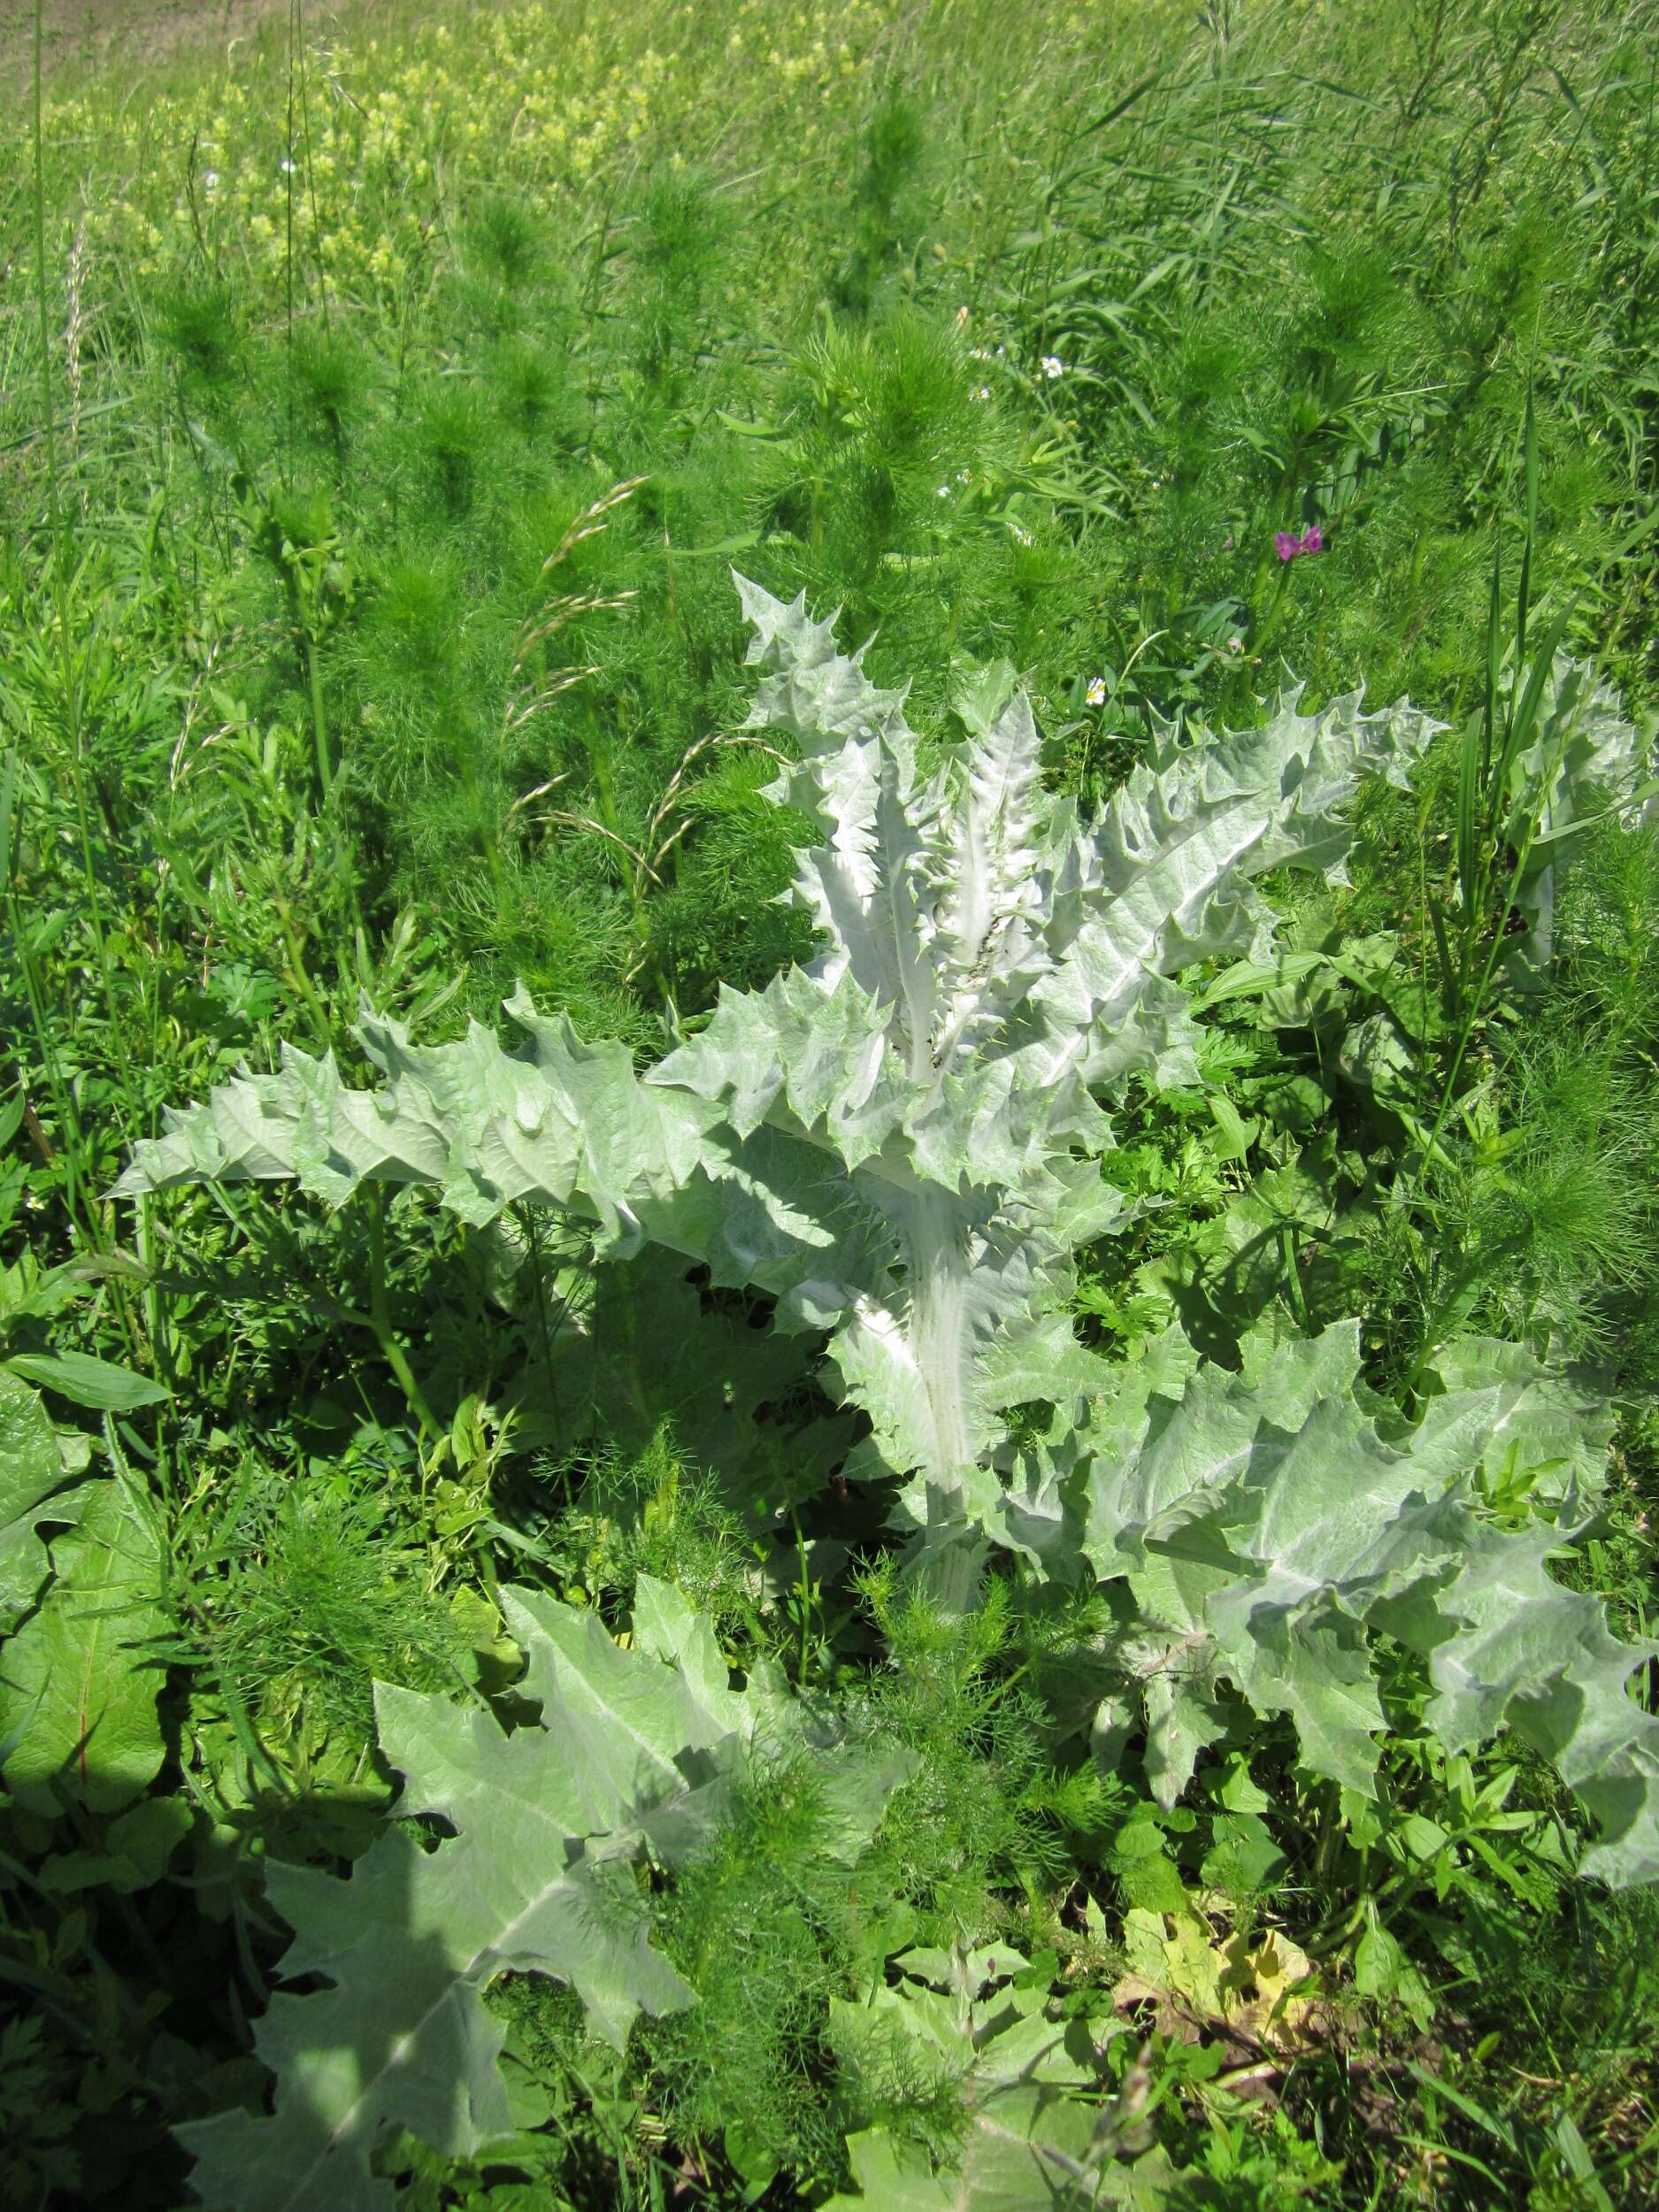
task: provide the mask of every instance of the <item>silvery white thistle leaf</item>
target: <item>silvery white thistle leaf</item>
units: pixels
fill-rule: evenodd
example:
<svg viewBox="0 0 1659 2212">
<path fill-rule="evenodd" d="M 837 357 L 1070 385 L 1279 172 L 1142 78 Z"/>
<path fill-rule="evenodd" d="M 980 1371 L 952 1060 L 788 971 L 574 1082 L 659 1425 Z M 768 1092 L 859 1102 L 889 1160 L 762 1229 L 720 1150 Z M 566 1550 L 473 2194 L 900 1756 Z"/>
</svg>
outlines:
<svg viewBox="0 0 1659 2212">
<path fill-rule="evenodd" d="M 294 1930 L 281 1978 L 319 1976 L 329 1985 L 307 1995 L 278 1992 L 255 2029 L 256 2053 L 277 2078 L 273 2116 L 230 2111 L 178 2131 L 196 2161 L 192 2184 L 211 2212 L 377 2212 L 396 2193 L 369 2162 L 386 2131 L 403 2126 L 449 2156 L 472 2156 L 511 2126 L 497 2063 L 504 2029 L 481 2001 L 485 1985 L 505 1970 L 552 1975 L 578 1991 L 593 2030 L 619 2047 L 641 2009 L 659 2015 L 690 2004 L 694 1993 L 650 1941 L 649 1902 L 628 1870 L 643 1855 L 672 1869 L 717 1827 L 748 1760 L 811 1748 L 828 1801 L 830 1848 L 856 1859 L 907 1763 L 845 1754 L 782 1684 L 761 1672 L 734 1693 L 710 1628 L 673 1586 L 640 1578 L 631 1646 L 616 1644 L 594 1613 L 529 1592 L 503 1594 L 509 1624 L 527 1661 L 523 1692 L 541 1706 L 539 1720 L 506 1733 L 484 1709 L 378 1686 L 375 1702 L 381 1751 L 403 1779 L 399 1816 L 440 1815 L 455 1832 L 428 1852 L 403 1828 L 388 1826 L 347 1878 L 273 1863 L 266 1871 L 271 1901 Z"/>
<path fill-rule="evenodd" d="M 527 1197 L 585 1214 L 613 1249 L 651 1240 L 776 1295 L 782 1326 L 827 1331 L 830 1369 L 872 1426 L 849 1471 L 895 1479 L 895 1517 L 962 1582 L 987 1538 L 1028 1551 L 1048 1573 L 1126 1581 L 1176 1661 L 1141 1663 L 1161 1788 L 1181 1786 L 1225 1685 L 1295 1722 L 1309 1763 L 1364 1788 L 1380 1718 L 1367 1640 L 1380 1628 L 1422 1653 L 1434 1686 L 1436 1725 L 1456 1743 L 1509 1724 L 1550 1752 L 1604 1829 L 1588 1865 L 1618 1881 L 1659 1872 L 1653 1723 L 1624 1693 L 1641 1653 L 1611 1640 L 1598 1609 L 1547 1572 L 1566 1527 L 1494 1528 L 1470 1483 L 1513 1432 L 1530 1379 L 1496 1359 L 1487 1378 L 1453 1375 L 1410 1437 L 1386 1432 L 1361 1392 L 1351 1325 L 1228 1375 L 1167 1344 L 1128 1376 L 1095 1371 L 1065 1321 L 1074 1250 L 1110 1231 L 1124 1205 L 1092 1159 L 1110 1136 L 1099 1098 L 1131 1073 L 1191 1074 L 1195 1022 L 1173 976 L 1197 958 L 1269 952 L 1272 922 L 1254 879 L 1291 864 L 1340 877 L 1348 843 L 1342 812 L 1366 774 L 1402 780 L 1438 726 L 1407 704 L 1367 715 L 1356 694 L 1310 715 L 1290 692 L 1253 731 L 1161 730 L 1153 756 L 1093 819 L 1041 790 L 1035 726 L 1018 696 L 971 717 L 967 747 L 924 777 L 900 692 L 877 688 L 824 623 L 739 580 L 762 677 L 750 720 L 795 748 L 773 791 L 811 819 L 820 841 L 802 857 L 794 892 L 822 934 L 815 958 L 759 992 L 726 992 L 703 1030 L 640 1079 L 619 1047 L 589 1047 L 517 1003 L 532 1046 L 511 1057 L 479 1030 L 456 1047 L 415 1048 L 392 1025 L 365 1022 L 364 1043 L 389 1080 L 376 1096 L 345 1090 L 332 1064 L 291 1054 L 278 1076 L 243 1078 L 138 1151 L 121 1187 L 136 1191 L 216 1174 L 289 1175 L 335 1203 L 366 1177 L 430 1184 L 469 1221 Z M 1594 1439 L 1553 1448 L 1559 1511 L 1594 1493 Z M 1039 1449 L 1010 1458 L 1006 1409 L 1024 1398 L 1055 1405 L 1055 1431 Z"/>
</svg>

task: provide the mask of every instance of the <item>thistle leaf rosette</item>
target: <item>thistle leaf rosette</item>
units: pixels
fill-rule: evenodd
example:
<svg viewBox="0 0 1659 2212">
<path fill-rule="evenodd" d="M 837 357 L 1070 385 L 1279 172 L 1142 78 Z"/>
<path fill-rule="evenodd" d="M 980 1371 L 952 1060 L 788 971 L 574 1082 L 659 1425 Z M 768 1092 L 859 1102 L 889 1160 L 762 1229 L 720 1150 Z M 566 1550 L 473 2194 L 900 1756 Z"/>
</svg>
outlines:
<svg viewBox="0 0 1659 2212">
<path fill-rule="evenodd" d="M 821 841 L 803 856 L 792 894 L 821 933 L 815 960 L 758 995 L 726 995 L 706 1029 L 648 1078 L 722 1106 L 740 1136 L 761 1123 L 835 1155 L 885 1266 L 849 1300 L 829 1348 L 849 1397 L 872 1417 L 867 1460 L 904 1478 L 900 1513 L 933 1532 L 995 1521 L 1001 1490 L 988 1463 L 1004 1432 L 1003 1408 L 1076 1367 L 1064 1309 L 1073 1250 L 1112 1228 L 1122 1205 L 1091 1163 L 1110 1132 L 1094 1094 L 1137 1071 L 1191 1075 L 1196 1027 L 1171 975 L 1197 959 L 1230 951 L 1264 954 L 1272 924 L 1251 878 L 1291 861 L 1340 873 L 1348 839 L 1340 811 L 1366 772 L 1403 776 L 1437 726 L 1407 705 L 1367 717 L 1356 695 L 1310 717 L 1286 695 L 1262 728 L 1234 736 L 1163 728 L 1156 754 L 1093 820 L 1042 789 L 1038 737 L 1027 700 L 1016 691 L 996 712 L 968 710 L 969 743 L 931 774 L 923 768 L 901 693 L 877 687 L 824 623 L 739 580 L 762 679 L 749 724 L 787 734 L 798 752 L 772 794 L 809 818 Z"/>
<path fill-rule="evenodd" d="M 1075 1365 L 1064 1310 L 1074 1249 L 1111 1230 L 1124 1203 L 1092 1164 L 1110 1131 L 1095 1094 L 1136 1071 L 1190 1075 L 1196 1027 L 1172 974 L 1202 956 L 1266 950 L 1271 919 L 1250 879 L 1290 861 L 1339 872 L 1348 842 L 1340 811 L 1367 772 L 1402 777 L 1436 726 L 1408 705 L 1366 716 L 1355 695 L 1310 716 L 1286 694 L 1261 728 L 1233 736 L 1164 729 L 1153 760 L 1092 820 L 1042 789 L 1037 731 L 1023 694 L 971 716 L 967 746 L 926 772 L 899 692 L 878 688 L 824 623 L 739 580 L 761 679 L 749 724 L 787 735 L 797 750 L 772 795 L 809 816 L 822 841 L 803 854 L 792 895 L 821 932 L 818 956 L 756 992 L 726 992 L 703 1031 L 639 1079 L 619 1045 L 588 1046 L 515 1000 L 529 1047 L 511 1056 L 479 1027 L 456 1045 L 415 1048 L 396 1025 L 365 1018 L 359 1035 L 388 1083 L 376 1095 L 347 1089 L 332 1062 L 290 1052 L 276 1076 L 242 1076 L 139 1150 L 121 1188 L 143 1191 L 204 1177 L 289 1175 L 334 1204 L 366 1179 L 429 1183 L 467 1221 L 486 1222 L 515 1199 L 534 1198 L 588 1214 L 612 1250 L 650 1239 L 708 1264 L 716 1284 L 752 1284 L 776 1295 L 782 1326 L 825 1329 L 847 1397 L 871 1417 L 861 1470 L 901 1478 L 899 1516 L 942 1537 L 996 1521 L 1003 1408 Z"/>
<path fill-rule="evenodd" d="M 515 1001 L 530 1045 L 512 1056 L 480 1028 L 456 1045 L 417 1048 L 395 1025 L 365 1019 L 361 1038 L 388 1081 L 376 1095 L 346 1090 L 331 1064 L 293 1054 L 274 1077 L 246 1076 L 140 1149 L 121 1187 L 139 1191 L 214 1175 L 290 1175 L 334 1203 L 366 1178 L 429 1184 L 471 1222 L 526 1197 L 586 1214 L 613 1251 L 651 1240 L 775 1295 L 780 1327 L 827 1332 L 830 1368 L 871 1425 L 849 1471 L 886 1479 L 941 1589 L 968 1591 L 987 1540 L 1027 1551 L 1051 1576 L 1125 1584 L 1140 1615 L 1134 1665 L 1155 1781 L 1167 1797 L 1183 1786 L 1231 1692 L 1294 1720 L 1309 1766 L 1366 1788 L 1381 1717 L 1368 1639 L 1380 1629 L 1424 1656 L 1445 1738 L 1461 1744 L 1509 1724 L 1554 1756 L 1602 1828 L 1588 1866 L 1618 1882 L 1659 1874 L 1656 1725 L 1626 1694 L 1643 1652 L 1614 1641 L 1598 1609 L 1548 1572 L 1594 1482 L 1605 1427 L 1555 1399 L 1515 1348 L 1441 1372 L 1442 1394 L 1407 1432 L 1361 1389 L 1355 1325 L 1257 1356 L 1241 1376 L 1207 1368 L 1174 1336 L 1124 1375 L 1079 1346 L 1067 1313 L 1074 1252 L 1124 1218 L 1095 1158 L 1111 1137 L 1102 1100 L 1131 1074 L 1193 1079 L 1197 1025 L 1174 976 L 1200 958 L 1270 954 L 1273 921 L 1256 879 L 1286 864 L 1340 877 L 1348 844 L 1343 810 L 1367 774 L 1402 781 L 1438 726 L 1408 704 L 1367 715 L 1356 694 L 1309 715 L 1291 691 L 1245 733 L 1161 727 L 1152 757 L 1092 818 L 1042 789 L 1036 729 L 1024 697 L 989 684 L 967 703 L 968 743 L 929 767 L 896 691 L 877 687 L 824 623 L 739 580 L 760 678 L 749 724 L 789 741 L 773 795 L 812 824 L 791 893 L 820 933 L 815 958 L 755 992 L 726 992 L 702 1029 L 640 1079 L 620 1046 L 588 1046 Z M 1551 1510 L 1519 1531 L 1490 1521 L 1476 1481 L 1525 1420 L 1560 1444 L 1535 1493 Z M 1037 1400 L 1055 1408 L 1048 1435 L 1015 1453 L 1006 1411 Z"/>
</svg>

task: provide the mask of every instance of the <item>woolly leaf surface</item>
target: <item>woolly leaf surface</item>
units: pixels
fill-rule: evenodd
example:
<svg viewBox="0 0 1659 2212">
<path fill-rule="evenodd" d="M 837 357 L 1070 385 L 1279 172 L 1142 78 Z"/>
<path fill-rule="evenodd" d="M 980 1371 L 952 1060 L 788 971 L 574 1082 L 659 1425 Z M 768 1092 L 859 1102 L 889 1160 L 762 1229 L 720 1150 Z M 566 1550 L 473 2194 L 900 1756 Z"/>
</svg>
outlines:
<svg viewBox="0 0 1659 2212">
<path fill-rule="evenodd" d="M 1555 1761 L 1601 1828 L 1586 1868 L 1619 1884 L 1659 1877 L 1659 1724 L 1628 1696 L 1629 1678 L 1653 1650 L 1614 1639 L 1599 1602 L 1558 1583 L 1547 1563 L 1563 1540 L 1550 1527 L 1502 1528 L 1481 1510 L 1471 1479 L 1531 1388 L 1563 1420 L 1563 1394 L 1512 1358 L 1494 1383 L 1483 1375 L 1460 1388 L 1463 1360 L 1417 1430 L 1386 1422 L 1360 1384 L 1357 1324 L 1272 1348 L 1245 1375 L 1205 1366 L 1141 1391 L 1131 1380 L 1099 1416 L 1085 1456 L 1039 1494 L 1073 1511 L 1084 1554 L 1102 1578 L 1127 1577 L 1147 1635 L 1164 1645 L 1141 1667 L 1161 1795 L 1169 1802 L 1190 1776 L 1199 1717 L 1217 1678 L 1226 1678 L 1260 1711 L 1289 1714 L 1310 1768 L 1368 1792 L 1383 1717 L 1366 1647 L 1371 1632 L 1387 1632 L 1424 1656 L 1433 1692 L 1429 1718 L 1444 1742 L 1466 1749 L 1510 1725 Z M 1605 1416 L 1592 1407 L 1577 1457 L 1605 1446 Z M 1199 1705 L 1176 1694 L 1187 1682 Z"/>
<path fill-rule="evenodd" d="M 895 2078 L 929 2081 L 959 2100 L 964 2123 L 953 2159 L 933 2162 L 922 2149 L 883 2126 L 849 2135 L 847 2150 L 856 2192 L 829 2200 L 829 2212 L 1078 2212 L 1094 2205 L 1154 2206 L 1164 2200 L 1167 2166 L 1160 2154 L 1122 2165 L 1095 2142 L 1104 2090 L 1088 2022 L 1051 2016 L 1044 1993 L 1006 1984 L 1026 1962 L 1010 1946 L 970 1954 L 911 1952 L 898 1961 L 910 1977 L 895 1987 L 878 1985 L 865 2004 L 833 2001 L 831 2038 L 844 2064 L 879 2083 Z"/>
<path fill-rule="evenodd" d="M 503 2031 L 482 2002 L 482 1989 L 502 1970 L 536 1971 L 566 1981 L 580 1994 L 592 2028 L 620 2047 L 641 2008 L 658 2015 L 690 2002 L 691 1992 L 649 1941 L 649 1909 L 628 1867 L 645 1850 L 671 1860 L 695 1847 L 720 1818 L 748 1748 L 784 1703 L 772 1684 L 733 1693 L 709 1630 L 674 1590 L 642 1578 L 632 1645 L 614 1643 L 592 1613 L 529 1593 L 504 1594 L 508 1619 L 526 1658 L 524 1694 L 541 1706 L 539 1720 L 507 1732 L 488 1710 L 380 1686 L 376 1702 L 382 1750 L 403 1781 L 400 1816 L 437 1815 L 454 1832 L 426 1851 L 404 1829 L 388 1828 L 344 1880 L 311 1869 L 272 1868 L 271 1900 L 294 1930 L 283 1977 L 319 1976 L 330 1985 L 309 1996 L 278 1993 L 256 2030 L 256 2051 L 277 2078 L 273 2116 L 231 2112 L 180 2131 L 198 2161 L 194 2183 L 206 2205 L 243 2212 L 359 2212 L 392 2202 L 391 2186 L 371 2173 L 371 2154 L 388 2128 L 407 2127 L 443 2154 L 472 2155 L 509 2128 L 507 2099 L 495 2067 Z"/>
</svg>

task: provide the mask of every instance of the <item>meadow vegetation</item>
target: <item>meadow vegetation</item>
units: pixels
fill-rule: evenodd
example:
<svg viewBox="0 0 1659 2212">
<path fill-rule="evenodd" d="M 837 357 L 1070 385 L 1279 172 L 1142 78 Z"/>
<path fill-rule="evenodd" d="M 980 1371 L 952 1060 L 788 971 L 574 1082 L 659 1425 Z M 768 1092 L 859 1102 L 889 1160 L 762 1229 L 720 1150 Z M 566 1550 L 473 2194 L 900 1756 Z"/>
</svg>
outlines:
<svg viewBox="0 0 1659 2212">
<path fill-rule="evenodd" d="M 1140 2206 L 1634 2212 L 1659 2196 L 1659 1848 L 1652 1527 L 1659 1491 L 1659 25 L 1646 0 L 1033 0 L 322 5 L 295 0 L 236 37 L 22 75 L 0 175 L 0 2191 L 7 2206 L 419 2208 Z M 1435 1503 L 1432 1547 L 1229 1644 L 1183 1575 L 1272 1554 L 1233 1502 L 1125 1536 L 1077 1470 L 1186 1455 L 1294 1452 L 1325 1394 L 1344 1451 Z M 877 730 L 883 827 L 941 899 L 894 925 L 898 974 L 921 946 L 1002 1093 L 860 1138 L 841 1079 L 896 1002 L 835 995 L 839 1062 L 793 969 L 863 941 L 806 853 L 865 835 L 843 740 Z M 964 1392 L 956 1455 L 897 1409 L 856 1255 L 833 1297 L 796 1248 L 874 1248 L 902 1148 L 968 1206 L 1005 1371 Z M 1134 1004 L 1064 995 L 1065 840 L 1080 822 L 1173 824 L 1204 759 L 1300 761 L 1317 728 L 1329 787 L 1248 784 L 1250 853 L 1150 914 Z M 1048 948 L 995 1004 L 942 855 L 990 759 L 1018 790 L 999 893 Z M 1459 1571 L 1525 1555 L 1555 1611 L 1507 1684 L 1453 1724 L 1444 1656 Z M 522 1069 L 488 1041 L 515 991 L 546 1080 L 594 1102 L 554 1175 Z M 1045 1041 L 1067 1005 L 1094 1041 L 1061 1126 Z M 400 2081 L 397 2005 L 445 2024 Z M 903 1227 L 892 1310 L 921 1310 L 920 1243 Z M 841 1146 L 807 1198 L 775 1162 Z M 456 1930 L 505 1896 L 513 1944 Z M 758 1006 L 795 1044 L 756 1074 Z"/>
</svg>

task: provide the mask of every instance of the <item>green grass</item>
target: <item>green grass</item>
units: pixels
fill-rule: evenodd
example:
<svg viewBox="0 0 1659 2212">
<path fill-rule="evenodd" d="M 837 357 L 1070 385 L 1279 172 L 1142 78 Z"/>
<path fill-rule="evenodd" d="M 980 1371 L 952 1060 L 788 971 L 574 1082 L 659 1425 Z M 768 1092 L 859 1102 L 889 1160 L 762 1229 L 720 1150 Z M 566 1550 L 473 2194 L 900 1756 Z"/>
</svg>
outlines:
<svg viewBox="0 0 1659 2212">
<path fill-rule="evenodd" d="M 1462 1331 L 1511 1337 L 1591 1365 L 1621 1407 L 1612 1508 L 1589 1569 L 1632 1633 L 1655 1624 L 1649 1518 L 1659 1498 L 1654 832 L 1606 831 L 1563 872 L 1549 972 L 1522 988 L 1502 966 L 1509 849 L 1476 772 L 1491 754 L 1494 626 L 1592 654 L 1640 719 L 1655 709 L 1659 76 L 1647 8 L 1550 0 L 1120 6 L 667 4 L 326 10 L 296 1 L 246 38 L 73 77 L 6 111 L 0 204 L 0 1356 L 91 1353 L 165 1389 L 149 1405 L 49 1395 L 155 1532 L 163 1754 L 134 1829 L 66 1792 L 58 1816 L 0 1801 L 0 2194 L 24 2206 L 182 2200 L 173 2124 L 260 2093 L 246 2038 L 282 1945 L 260 1863 L 355 1856 L 388 1797 L 373 1744 L 372 1681 L 498 1694 L 512 1675 L 491 1592 L 529 1578 L 623 1620 L 636 1573 L 679 1578 L 745 1666 L 769 1654 L 922 1763 L 861 1882 L 791 1894 L 812 1792 L 783 1771 L 682 1885 L 664 1939 L 708 2001 L 618 2058 L 589 2045 L 555 1993 L 503 1984 L 526 2143 L 475 2170 L 408 2151 L 413 2204 L 810 2203 L 844 2182 L 841 2134 L 879 2122 L 948 2138 L 952 2096 L 859 2076 L 826 2024 L 877 1941 L 1016 1940 L 1103 2001 L 1137 1903 L 1225 1939 L 1279 1925 L 1325 1977 L 1317 2034 L 1260 2087 L 1219 2019 L 1158 2024 L 1133 2088 L 1198 2206 L 1640 2208 L 1659 2189 L 1653 1903 L 1571 1888 L 1570 1815 L 1552 1778 L 1501 1745 L 1471 1770 L 1438 1750 L 1401 1667 L 1379 1809 L 1299 1780 L 1288 1733 L 1220 1745 L 1175 1816 L 1048 1750 L 1107 1622 L 1053 1617 L 1011 1588 L 967 1632 L 906 1601 L 848 1500 L 805 1586 L 772 1586 L 730 1469 L 822 1541 L 812 1500 L 847 1448 L 806 1359 L 701 1284 L 596 1283 L 583 1247 L 549 1220 L 465 1236 L 393 1201 L 369 1219 L 223 1193 L 127 1206 L 107 1196 L 128 1143 L 283 1036 L 349 1061 L 360 995 L 430 1040 L 494 1014 L 511 983 L 651 1057 L 726 984 L 757 985 L 804 950 L 767 753 L 752 738 L 732 565 L 844 620 L 940 742 L 965 672 L 1002 660 L 1028 681 L 1056 788 L 1098 798 L 1177 710 L 1240 723 L 1293 672 L 1314 696 L 1409 694 L 1449 726 L 1414 792 L 1370 803 L 1351 887 L 1295 895 L 1291 941 L 1344 951 L 1341 977 L 1220 1010 L 1205 1071 L 1248 1118 L 1240 1137 L 1200 1091 L 1132 1096 L 1108 1173 L 1156 1205 L 1087 1269 L 1079 1325 L 1132 1357 L 1171 1314 L 1224 1356 L 1265 1312 L 1364 1314 L 1377 1382 L 1409 1401 L 1436 1344 Z M 1324 550 L 1283 563 L 1273 535 L 1319 525 Z"/>
</svg>

